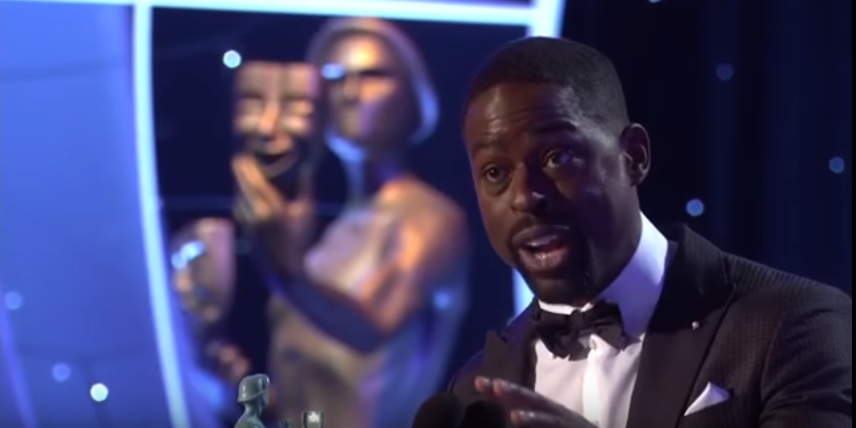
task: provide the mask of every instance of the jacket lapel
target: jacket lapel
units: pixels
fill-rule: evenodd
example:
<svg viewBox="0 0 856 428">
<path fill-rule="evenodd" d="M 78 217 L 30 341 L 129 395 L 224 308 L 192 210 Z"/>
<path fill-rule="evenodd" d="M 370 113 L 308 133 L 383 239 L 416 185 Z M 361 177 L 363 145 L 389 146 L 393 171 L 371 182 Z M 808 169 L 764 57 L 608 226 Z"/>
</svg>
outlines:
<svg viewBox="0 0 856 428">
<path fill-rule="evenodd" d="M 501 335 L 491 331 L 486 338 L 484 359 L 476 375 L 492 378 L 499 378 L 531 388 L 534 384 L 533 352 L 532 343 L 535 334 L 532 319 L 532 313 L 535 304 L 534 300 L 518 317 L 514 319 Z"/>
<path fill-rule="evenodd" d="M 665 233 L 669 239 L 678 242 L 678 248 L 667 273 L 662 294 L 645 337 L 637 379 L 634 389 L 628 421 L 628 428 L 668 428 L 676 426 L 690 400 L 699 372 L 730 301 L 733 288 L 728 282 L 721 254 L 717 248 L 687 228 L 683 227 L 674 233 Z"/>
</svg>

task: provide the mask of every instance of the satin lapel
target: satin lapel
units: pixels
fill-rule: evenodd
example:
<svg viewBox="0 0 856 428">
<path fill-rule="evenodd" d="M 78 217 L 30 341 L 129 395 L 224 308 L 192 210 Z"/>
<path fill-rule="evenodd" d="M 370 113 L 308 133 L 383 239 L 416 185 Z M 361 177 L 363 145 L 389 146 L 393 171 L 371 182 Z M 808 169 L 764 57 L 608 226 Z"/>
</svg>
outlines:
<svg viewBox="0 0 856 428">
<path fill-rule="evenodd" d="M 724 315 L 727 311 L 733 289 L 727 280 L 721 255 L 718 249 L 688 229 L 677 233 L 678 250 L 668 270 L 662 295 L 644 340 L 638 376 L 635 384 L 628 421 L 627 428 L 671 428 L 676 426 L 689 401 L 694 384 Z"/>
<path fill-rule="evenodd" d="M 531 388 L 534 383 L 534 373 L 532 349 L 532 341 L 534 333 L 531 312 L 535 308 L 532 304 L 516 318 L 501 335 L 491 331 L 486 338 L 484 358 L 480 368 L 476 371 L 476 375 L 492 378 L 499 378 Z"/>
</svg>

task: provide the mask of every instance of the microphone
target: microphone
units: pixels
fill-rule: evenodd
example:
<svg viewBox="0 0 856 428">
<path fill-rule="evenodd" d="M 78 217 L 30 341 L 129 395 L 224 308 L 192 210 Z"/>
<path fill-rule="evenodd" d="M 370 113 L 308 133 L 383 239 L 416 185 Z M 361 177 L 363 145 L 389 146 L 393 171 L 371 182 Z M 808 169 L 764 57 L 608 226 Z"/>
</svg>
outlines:
<svg viewBox="0 0 856 428">
<path fill-rule="evenodd" d="M 504 428 L 510 426 L 510 420 L 507 413 L 503 407 L 496 403 L 491 401 L 479 400 L 467 406 L 460 428 Z"/>
<path fill-rule="evenodd" d="M 435 395 L 426 401 L 421 405 L 414 418 L 411 428 L 456 428 L 460 426 L 464 417 L 465 410 L 463 404 L 455 395 L 448 393 L 441 393 Z"/>
</svg>

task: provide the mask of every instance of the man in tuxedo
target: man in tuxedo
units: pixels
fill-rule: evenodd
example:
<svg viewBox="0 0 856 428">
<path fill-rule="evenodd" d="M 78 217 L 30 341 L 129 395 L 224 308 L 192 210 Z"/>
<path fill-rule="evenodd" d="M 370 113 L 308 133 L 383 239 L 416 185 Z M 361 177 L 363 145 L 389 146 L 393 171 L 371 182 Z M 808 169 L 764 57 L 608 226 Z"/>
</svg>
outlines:
<svg viewBox="0 0 856 428">
<path fill-rule="evenodd" d="M 481 214 L 495 252 L 524 276 L 537 299 L 501 333 L 489 333 L 484 347 L 453 379 L 449 390 L 466 402 L 492 399 L 507 409 L 514 427 L 684 428 L 767 428 L 850 427 L 852 423 L 851 298 L 832 288 L 723 252 L 687 227 L 657 229 L 641 212 L 637 189 L 649 172 L 652 151 L 646 129 L 629 120 L 619 79 L 609 59 L 590 47 L 561 39 L 527 38 L 506 45 L 488 60 L 473 82 L 466 104 L 465 138 Z"/>
</svg>

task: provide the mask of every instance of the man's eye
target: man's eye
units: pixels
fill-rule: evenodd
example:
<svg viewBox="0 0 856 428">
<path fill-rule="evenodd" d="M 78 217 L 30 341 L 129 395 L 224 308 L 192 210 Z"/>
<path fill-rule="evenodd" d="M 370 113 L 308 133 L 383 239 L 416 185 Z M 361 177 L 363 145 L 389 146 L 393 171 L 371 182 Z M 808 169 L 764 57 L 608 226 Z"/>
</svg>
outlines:
<svg viewBox="0 0 856 428">
<path fill-rule="evenodd" d="M 252 99 L 245 99 L 240 101 L 237 105 L 238 105 L 238 110 L 242 112 L 258 112 L 263 111 L 265 106 L 263 101 Z"/>
<path fill-rule="evenodd" d="M 483 174 L 484 178 L 490 182 L 495 183 L 500 182 L 506 178 L 507 172 L 503 169 L 498 167 L 492 166 L 494 167 L 489 167 L 484 170 Z"/>
<path fill-rule="evenodd" d="M 570 151 L 564 150 L 559 150 L 552 152 L 546 157 L 545 162 L 545 166 L 550 167 L 559 167 L 569 164 L 573 159 L 573 155 Z"/>
</svg>

